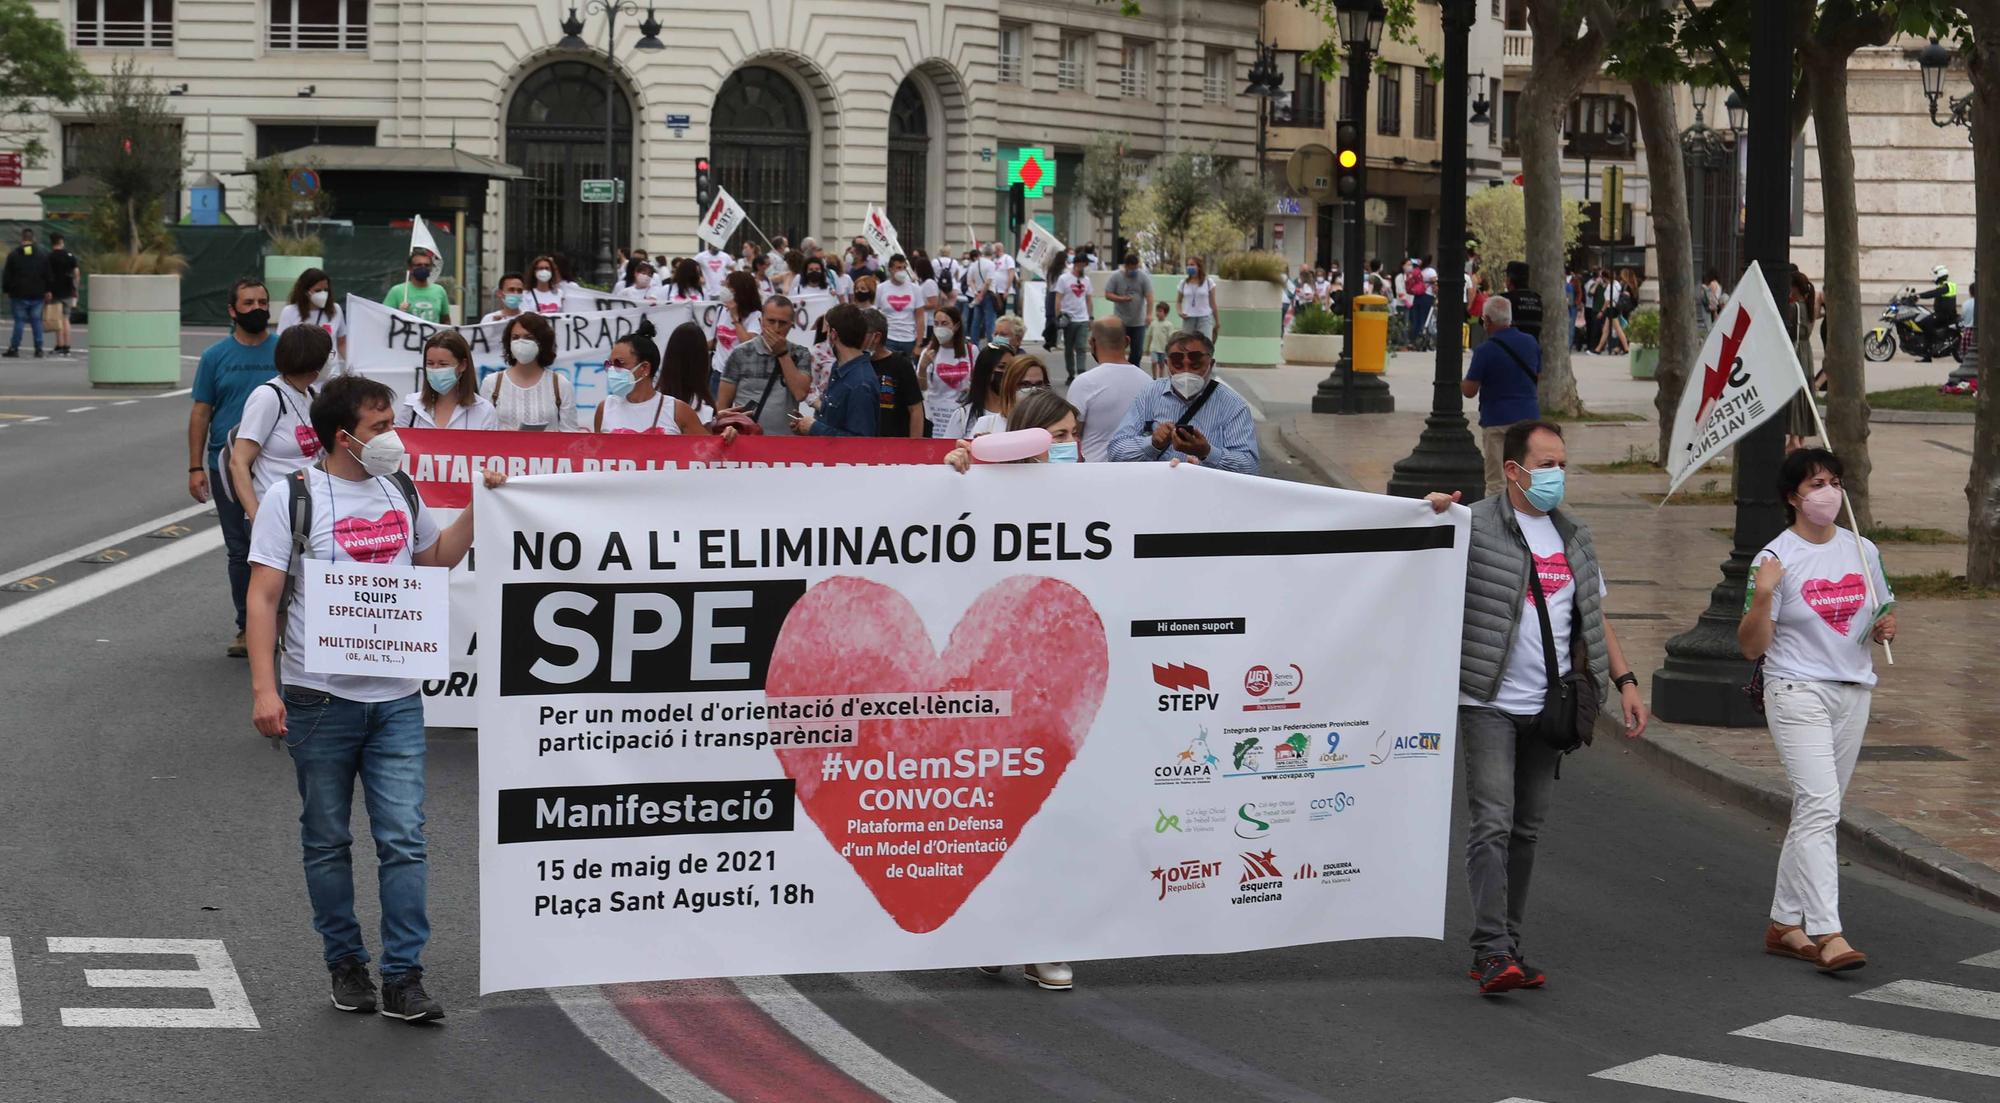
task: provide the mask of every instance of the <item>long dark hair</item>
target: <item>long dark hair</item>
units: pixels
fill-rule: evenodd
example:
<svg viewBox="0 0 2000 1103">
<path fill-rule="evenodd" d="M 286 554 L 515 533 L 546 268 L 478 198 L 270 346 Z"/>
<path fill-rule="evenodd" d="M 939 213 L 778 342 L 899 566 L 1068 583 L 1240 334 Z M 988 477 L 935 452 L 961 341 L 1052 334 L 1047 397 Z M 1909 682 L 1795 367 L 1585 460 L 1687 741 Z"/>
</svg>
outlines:
<svg viewBox="0 0 2000 1103">
<path fill-rule="evenodd" d="M 730 293 L 732 309 L 740 322 L 761 311 L 762 301 L 756 278 L 747 272 L 733 271 L 724 276 L 725 289 Z"/>
<path fill-rule="evenodd" d="M 314 266 L 301 272 L 290 293 L 288 301 L 299 313 L 301 321 L 311 317 L 316 309 L 310 302 L 311 289 L 317 284 L 323 281 L 328 283 L 329 303 L 323 314 L 329 318 L 338 313 L 339 307 L 332 301 L 330 276 L 323 270 Z"/>
<path fill-rule="evenodd" d="M 967 426 L 969 430 L 972 419 L 987 412 L 986 404 L 995 388 L 996 377 L 1009 357 L 1002 355 L 987 356 L 988 352 L 999 352 L 990 348 L 981 350 L 975 361 L 971 377 L 965 392 L 961 397 L 960 404 L 968 407 Z"/>
<path fill-rule="evenodd" d="M 704 293 L 704 284 L 699 264 L 691 258 L 683 258 L 674 266 L 672 282 L 674 289 L 700 296 Z"/>
<path fill-rule="evenodd" d="M 655 387 L 691 407 L 714 406 L 708 390 L 711 360 L 706 337 L 700 325 L 692 321 L 678 325 L 669 336 L 662 361 L 655 368 Z M 634 345 L 634 357 L 643 355 L 642 350 Z"/>
<path fill-rule="evenodd" d="M 934 310 L 933 314 L 943 314 L 950 319 L 954 330 L 953 345 L 954 355 L 962 359 L 967 355 L 967 343 L 964 332 L 961 314 L 955 304 L 942 304 Z M 928 348 L 940 348 L 934 325 L 925 340 Z"/>
</svg>

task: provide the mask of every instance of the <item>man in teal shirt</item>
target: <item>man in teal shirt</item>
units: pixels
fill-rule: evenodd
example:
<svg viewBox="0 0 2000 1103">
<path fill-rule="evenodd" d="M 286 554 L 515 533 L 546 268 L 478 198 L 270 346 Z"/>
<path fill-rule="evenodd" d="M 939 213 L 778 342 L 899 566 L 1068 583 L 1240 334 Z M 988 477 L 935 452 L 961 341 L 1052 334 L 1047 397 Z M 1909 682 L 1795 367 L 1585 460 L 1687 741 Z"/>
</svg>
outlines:
<svg viewBox="0 0 2000 1103">
<path fill-rule="evenodd" d="M 392 287 L 385 298 L 385 306 L 411 314 L 427 322 L 444 324 L 448 316 L 448 298 L 444 289 L 431 282 L 435 268 L 435 259 L 427 250 L 417 249 L 409 255 L 407 282 Z"/>
<path fill-rule="evenodd" d="M 269 332 L 269 294 L 261 280 L 240 278 L 230 291 L 231 333 L 207 349 L 201 357 L 192 389 L 193 406 L 188 429 L 189 462 L 188 491 L 197 502 L 209 502 L 212 488 L 222 488 L 215 501 L 225 542 L 230 587 L 235 608 L 236 634 L 226 653 L 234 657 L 247 656 L 244 635 L 246 591 L 249 579 L 249 525 L 245 512 L 226 491 L 227 461 L 222 453 L 252 390 L 275 377 L 275 336 Z"/>
</svg>

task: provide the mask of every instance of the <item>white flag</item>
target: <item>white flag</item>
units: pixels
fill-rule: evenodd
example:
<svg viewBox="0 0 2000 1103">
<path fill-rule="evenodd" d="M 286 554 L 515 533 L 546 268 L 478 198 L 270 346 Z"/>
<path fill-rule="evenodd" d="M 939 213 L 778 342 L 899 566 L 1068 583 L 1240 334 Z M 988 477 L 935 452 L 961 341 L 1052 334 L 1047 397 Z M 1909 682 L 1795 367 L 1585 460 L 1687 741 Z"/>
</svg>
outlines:
<svg viewBox="0 0 2000 1103">
<path fill-rule="evenodd" d="M 903 253 L 895 229 L 882 210 L 871 204 L 868 209 L 862 232 L 864 239 L 874 251 L 886 260 L 890 257 Z"/>
<path fill-rule="evenodd" d="M 1669 494 L 1722 450 L 1771 417 L 1778 415 L 1803 387 L 1803 375 L 1790 332 L 1772 298 L 1758 264 L 1751 263 L 1710 332 L 1681 397 L 1675 420 L 1672 446 L 1665 464 L 1671 477 Z"/>
<path fill-rule="evenodd" d="M 723 248 L 746 217 L 744 209 L 724 190 L 718 187 L 714 201 L 700 219 L 697 228 L 697 236 L 717 249 Z"/>
<path fill-rule="evenodd" d="M 1017 246 L 1017 260 L 1025 270 L 1040 271 L 1045 269 L 1049 260 L 1057 253 L 1065 249 L 1065 245 L 1037 222 L 1030 220 L 1024 224 L 1021 238 Z"/>
<path fill-rule="evenodd" d="M 420 249 L 426 250 L 435 258 L 442 261 L 442 255 L 423 217 L 419 214 L 413 216 L 410 253 Z"/>
</svg>

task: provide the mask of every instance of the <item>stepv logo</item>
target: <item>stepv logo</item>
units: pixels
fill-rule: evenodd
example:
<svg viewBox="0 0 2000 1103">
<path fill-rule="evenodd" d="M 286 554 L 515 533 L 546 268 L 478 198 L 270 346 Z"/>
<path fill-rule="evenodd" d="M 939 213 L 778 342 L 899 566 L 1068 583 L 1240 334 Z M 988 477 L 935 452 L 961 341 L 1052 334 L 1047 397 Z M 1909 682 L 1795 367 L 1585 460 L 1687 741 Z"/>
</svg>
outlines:
<svg viewBox="0 0 2000 1103">
<path fill-rule="evenodd" d="M 1370 760 L 1372 764 L 1380 765 L 1392 759 L 1435 759 L 1442 751 L 1442 733 L 1423 732 L 1407 735 L 1397 735 L 1391 743 L 1389 733 L 1385 731 L 1378 735 Z"/>
<path fill-rule="evenodd" d="M 1206 692 L 1210 687 L 1208 672 L 1203 668 L 1189 664 L 1152 664 L 1154 682 L 1165 689 L 1179 691 L 1159 694 L 1157 700 L 1157 709 L 1161 712 L 1187 712 L 1215 709 L 1219 703 L 1219 693 Z"/>
</svg>

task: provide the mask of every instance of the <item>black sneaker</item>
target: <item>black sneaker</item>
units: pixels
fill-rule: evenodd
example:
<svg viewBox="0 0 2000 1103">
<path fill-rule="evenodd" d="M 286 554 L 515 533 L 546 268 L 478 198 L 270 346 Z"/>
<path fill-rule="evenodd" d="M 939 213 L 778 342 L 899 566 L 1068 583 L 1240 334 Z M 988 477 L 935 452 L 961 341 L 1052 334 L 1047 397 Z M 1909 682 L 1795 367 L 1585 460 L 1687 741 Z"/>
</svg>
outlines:
<svg viewBox="0 0 2000 1103">
<path fill-rule="evenodd" d="M 1519 987 L 1527 989 L 1538 989 L 1543 987 L 1547 981 L 1546 975 L 1540 970 L 1527 963 L 1524 958 L 1516 957 L 1515 962 L 1524 975 Z"/>
<path fill-rule="evenodd" d="M 19 354 L 18 349 L 8 349 L 0 353 L 0 358 L 18 358 Z"/>
<path fill-rule="evenodd" d="M 385 977 L 382 990 L 382 1015 L 412 1023 L 442 1019 L 446 1015 L 443 1006 L 426 992 L 422 984 L 422 971 L 416 970 L 393 977 Z"/>
<path fill-rule="evenodd" d="M 366 964 L 358 958 L 347 958 L 331 966 L 331 1001 L 337 1009 L 346 1012 L 365 1013 L 377 1010 L 377 995 Z"/>
<path fill-rule="evenodd" d="M 1482 995 L 1500 994 L 1521 987 L 1526 978 L 1519 964 L 1511 955 L 1495 954 L 1484 958 L 1480 963 L 1479 988 Z"/>
</svg>

